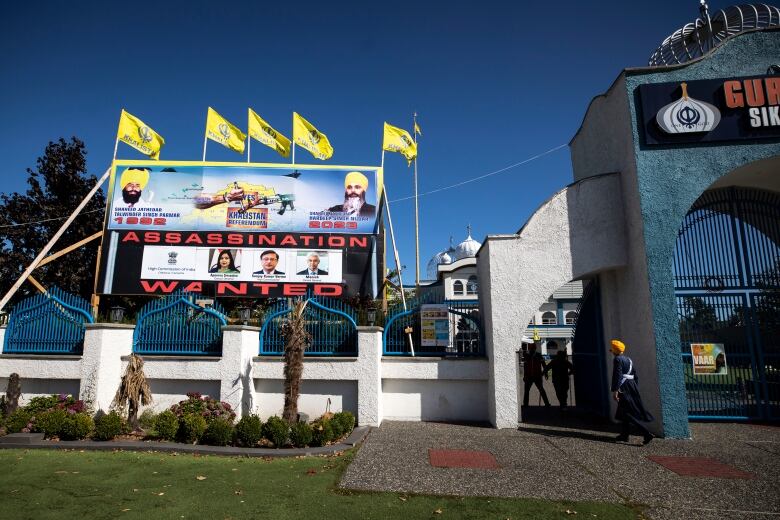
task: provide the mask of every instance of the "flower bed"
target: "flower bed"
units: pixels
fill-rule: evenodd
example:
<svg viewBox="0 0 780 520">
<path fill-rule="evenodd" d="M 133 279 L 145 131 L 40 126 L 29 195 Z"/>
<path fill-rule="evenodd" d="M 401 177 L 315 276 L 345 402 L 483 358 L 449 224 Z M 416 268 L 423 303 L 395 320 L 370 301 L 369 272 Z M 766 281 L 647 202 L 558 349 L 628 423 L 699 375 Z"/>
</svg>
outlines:
<svg viewBox="0 0 780 520">
<path fill-rule="evenodd" d="M 188 393 L 187 398 L 158 414 L 146 410 L 141 416 L 140 421 L 146 432 L 130 432 L 125 418 L 114 411 L 108 414 L 98 413 L 94 419 L 83 403 L 70 396 L 60 395 L 33 398 L 28 405 L 17 410 L 7 417 L 0 417 L 0 434 L 23 432 L 40 432 L 50 439 L 74 440 L 89 438 L 100 441 L 124 438 L 129 434 L 137 439 L 166 441 L 217 446 L 295 448 L 323 446 L 333 443 L 349 435 L 355 427 L 355 418 L 351 412 L 327 413 L 310 423 L 300 422 L 290 425 L 275 415 L 264 422 L 256 415 L 243 416 L 236 424 L 236 415 L 229 404 L 197 393 Z"/>
</svg>

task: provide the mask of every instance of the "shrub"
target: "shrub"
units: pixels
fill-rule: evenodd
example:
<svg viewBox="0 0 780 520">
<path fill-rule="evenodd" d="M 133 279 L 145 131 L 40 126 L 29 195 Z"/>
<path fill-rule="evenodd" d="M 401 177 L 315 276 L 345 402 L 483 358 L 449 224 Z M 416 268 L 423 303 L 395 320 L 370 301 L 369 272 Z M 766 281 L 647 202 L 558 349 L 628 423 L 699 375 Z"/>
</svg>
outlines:
<svg viewBox="0 0 780 520">
<path fill-rule="evenodd" d="M 85 439 L 92 431 L 94 427 L 94 422 L 91 416 L 86 413 L 78 413 L 74 414 L 68 414 L 65 419 L 60 436 L 65 440 L 78 440 Z"/>
<path fill-rule="evenodd" d="M 227 419 L 214 419 L 208 423 L 208 425 L 203 435 L 203 443 L 208 445 L 217 446 L 226 446 L 230 444 L 233 438 L 234 427 Z"/>
<path fill-rule="evenodd" d="M 166 410 L 157 415 L 154 423 L 154 427 L 159 437 L 165 440 L 174 440 L 176 436 L 179 426 L 179 419 L 172 411 Z"/>
<path fill-rule="evenodd" d="M 197 393 L 187 393 L 188 398 L 171 407 L 171 411 L 180 419 L 187 415 L 201 415 L 207 422 L 217 418 L 226 419 L 232 424 L 236 415 L 229 404 Z"/>
<path fill-rule="evenodd" d="M 62 409 L 69 413 L 81 413 L 86 411 L 86 407 L 82 400 L 76 400 L 73 396 L 64 394 L 56 394 L 49 396 L 40 396 L 32 398 L 28 404 L 24 408 L 31 416 L 35 416 L 44 411 L 55 409 Z"/>
<path fill-rule="evenodd" d="M 288 424 L 278 416 L 271 416 L 262 428 L 263 436 L 271 442 L 277 448 L 283 447 L 287 442 L 290 428 Z"/>
<path fill-rule="evenodd" d="M 152 429 L 155 427 L 156 415 L 153 409 L 147 408 L 141 414 L 139 418 L 139 423 L 142 429 Z"/>
<path fill-rule="evenodd" d="M 116 412 L 113 411 L 111 413 L 103 415 L 95 419 L 95 431 L 92 438 L 99 441 L 107 441 L 112 439 L 126 431 L 126 426 L 123 418 Z"/>
<path fill-rule="evenodd" d="M 6 426 L 8 433 L 18 433 L 24 430 L 30 431 L 30 425 L 31 416 L 24 408 L 19 408 L 8 416 L 6 420 Z"/>
<path fill-rule="evenodd" d="M 56 409 L 41 411 L 36 414 L 33 426 L 33 431 L 44 433 L 45 437 L 50 438 L 61 435 L 65 421 L 69 414 L 63 409 Z"/>
<path fill-rule="evenodd" d="M 235 428 L 235 435 L 236 439 L 240 445 L 248 447 L 254 447 L 263 438 L 263 424 L 259 417 L 255 415 L 249 415 L 241 418 L 238 422 Z"/>
<path fill-rule="evenodd" d="M 189 414 L 179 418 L 179 425 L 177 433 L 177 440 L 185 443 L 192 444 L 198 442 L 203 435 L 207 427 L 206 419 L 202 415 Z"/>
<path fill-rule="evenodd" d="M 331 420 L 331 423 L 334 427 L 334 438 L 340 438 L 341 436 L 350 434 L 354 428 L 355 422 L 355 417 L 350 411 L 343 411 L 335 414 Z M 338 434 L 336 434 L 336 425 L 338 425 Z"/>
<path fill-rule="evenodd" d="M 323 446 L 333 439 L 333 431 L 331 421 L 327 419 L 318 419 L 312 423 L 313 434 L 312 441 L 312 446 Z"/>
<path fill-rule="evenodd" d="M 292 425 L 290 429 L 290 442 L 296 447 L 304 447 L 310 444 L 313 438 L 313 431 L 312 426 L 305 422 L 297 422 Z"/>
</svg>

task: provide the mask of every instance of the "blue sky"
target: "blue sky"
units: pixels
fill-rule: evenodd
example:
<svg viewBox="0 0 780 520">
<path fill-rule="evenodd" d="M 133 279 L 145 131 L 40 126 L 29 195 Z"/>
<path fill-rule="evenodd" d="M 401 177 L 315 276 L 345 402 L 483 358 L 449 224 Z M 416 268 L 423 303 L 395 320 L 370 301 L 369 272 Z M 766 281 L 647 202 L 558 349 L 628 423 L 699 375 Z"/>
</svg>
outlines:
<svg viewBox="0 0 780 520">
<path fill-rule="evenodd" d="M 164 160 L 199 160 L 208 105 L 245 129 L 247 107 L 252 107 L 279 131 L 290 136 L 292 111 L 298 111 L 328 135 L 335 149 L 331 164 L 379 165 L 383 120 L 410 129 L 412 112 L 417 111 L 422 132 L 419 167 L 421 193 L 494 171 L 569 142 L 579 126 L 591 98 L 605 91 L 624 67 L 644 66 L 651 53 L 667 35 L 698 16 L 697 0 L 570 2 L 390 2 L 375 8 L 370 2 L 301 2 L 158 2 L 141 11 L 137 2 L 5 2 L 0 9 L 0 143 L 4 192 L 25 190 L 26 167 L 32 167 L 48 141 L 76 135 L 87 143 L 89 171 L 99 176 L 110 163 L 120 109 L 128 109 L 165 137 Z M 568 147 L 481 181 L 420 197 L 422 270 L 432 254 L 446 247 L 450 235 L 461 241 L 470 222 L 476 240 L 488 234 L 514 233 L 543 201 L 572 180 Z M 414 256 L 413 203 L 407 199 L 391 205 L 401 258 L 413 280 Z M 412 172 L 399 154 L 387 154 L 385 178 L 391 201 L 413 193 Z M 242 161 L 246 159 L 210 142 L 208 160 Z M 253 142 L 253 161 L 278 162 L 279 155 Z M 120 143 L 119 159 L 143 158 L 139 153 Z M 299 149 L 298 162 L 318 162 Z M 710 1 L 713 10 L 730 4 Z"/>
</svg>

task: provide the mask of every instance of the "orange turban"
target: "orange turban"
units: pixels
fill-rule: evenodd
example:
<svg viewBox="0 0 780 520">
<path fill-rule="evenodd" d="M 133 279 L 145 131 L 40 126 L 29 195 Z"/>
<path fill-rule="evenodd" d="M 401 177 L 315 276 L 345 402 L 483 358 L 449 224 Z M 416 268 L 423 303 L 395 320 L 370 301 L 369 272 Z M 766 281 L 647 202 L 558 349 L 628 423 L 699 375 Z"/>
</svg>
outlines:
<svg viewBox="0 0 780 520">
<path fill-rule="evenodd" d="M 614 338 L 611 342 L 611 351 L 616 354 L 622 354 L 626 348 L 624 343 L 622 341 L 615 339 Z"/>
</svg>

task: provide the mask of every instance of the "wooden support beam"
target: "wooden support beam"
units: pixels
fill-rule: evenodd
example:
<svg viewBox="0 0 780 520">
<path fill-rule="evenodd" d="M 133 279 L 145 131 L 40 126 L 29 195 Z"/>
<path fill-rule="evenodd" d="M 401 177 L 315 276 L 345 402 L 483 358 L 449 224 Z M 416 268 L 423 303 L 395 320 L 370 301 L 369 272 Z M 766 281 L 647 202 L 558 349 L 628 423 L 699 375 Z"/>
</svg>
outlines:
<svg viewBox="0 0 780 520">
<path fill-rule="evenodd" d="M 27 280 L 37 288 L 41 293 L 45 294 L 48 292 L 47 291 L 44 286 L 37 281 L 32 275 L 27 276 Z"/>
<path fill-rule="evenodd" d="M 0 312 L 32 272 L 48 254 L 51 249 L 67 229 L 90 200 L 100 188 L 103 183 L 109 178 L 112 168 L 109 167 L 93 188 L 84 198 L 70 215 L 60 228 L 39 253 L 13 285 L 0 300 Z"/>
<path fill-rule="evenodd" d="M 104 232 L 100 231 L 80 241 L 69 246 L 62 250 L 56 252 L 46 257 L 39 263 L 37 267 L 45 265 L 53 261 L 62 256 L 67 254 L 89 242 L 101 237 Z"/>
</svg>

